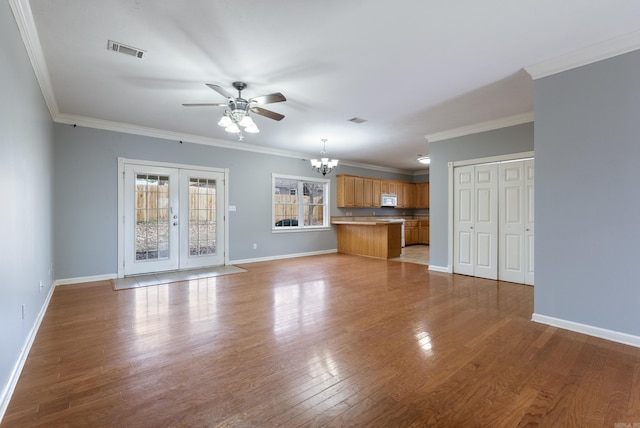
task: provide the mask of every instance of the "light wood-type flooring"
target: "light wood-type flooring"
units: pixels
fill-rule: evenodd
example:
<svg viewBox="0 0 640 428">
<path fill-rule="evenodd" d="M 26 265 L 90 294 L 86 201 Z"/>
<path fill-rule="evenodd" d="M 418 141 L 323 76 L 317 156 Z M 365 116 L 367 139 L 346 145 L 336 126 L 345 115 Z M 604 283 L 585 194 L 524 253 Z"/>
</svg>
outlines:
<svg viewBox="0 0 640 428">
<path fill-rule="evenodd" d="M 391 259 L 390 260 L 407 262 L 428 265 L 430 258 L 430 245 L 410 245 L 402 248 L 400 257 Z"/>
<path fill-rule="evenodd" d="M 239 265 L 248 272 L 162 285 L 115 291 L 109 281 L 56 288 L 2 423 L 2 427 L 57 426 L 107 427 L 294 427 L 303 426 L 420 427 L 512 427 L 521 426 L 574 427 L 629 426 L 640 421 L 640 349 L 530 322 L 533 309 L 533 287 L 428 271 L 424 265 L 338 254 L 325 255 Z"/>
</svg>

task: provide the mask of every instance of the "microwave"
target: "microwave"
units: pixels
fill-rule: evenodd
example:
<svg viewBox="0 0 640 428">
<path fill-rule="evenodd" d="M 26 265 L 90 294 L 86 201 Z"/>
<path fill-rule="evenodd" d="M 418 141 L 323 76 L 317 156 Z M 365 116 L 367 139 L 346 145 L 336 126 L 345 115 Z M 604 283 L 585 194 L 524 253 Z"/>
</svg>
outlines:
<svg viewBox="0 0 640 428">
<path fill-rule="evenodd" d="M 396 207 L 397 203 L 397 195 L 395 194 L 382 194 L 381 197 L 381 201 L 380 206 L 383 207 Z"/>
</svg>

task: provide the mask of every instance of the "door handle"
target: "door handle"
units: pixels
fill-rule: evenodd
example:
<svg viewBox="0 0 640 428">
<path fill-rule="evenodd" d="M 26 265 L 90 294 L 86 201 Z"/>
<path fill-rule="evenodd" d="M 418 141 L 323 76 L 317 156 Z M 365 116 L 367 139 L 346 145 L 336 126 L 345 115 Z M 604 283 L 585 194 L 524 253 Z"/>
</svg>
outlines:
<svg viewBox="0 0 640 428">
<path fill-rule="evenodd" d="M 176 226 L 178 225 L 178 222 L 174 222 L 173 225 Z"/>
</svg>

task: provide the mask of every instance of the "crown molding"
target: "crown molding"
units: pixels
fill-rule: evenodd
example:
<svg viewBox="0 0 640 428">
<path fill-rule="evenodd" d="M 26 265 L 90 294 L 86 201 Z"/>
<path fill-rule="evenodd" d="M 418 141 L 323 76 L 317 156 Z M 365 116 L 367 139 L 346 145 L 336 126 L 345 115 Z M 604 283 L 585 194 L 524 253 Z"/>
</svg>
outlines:
<svg viewBox="0 0 640 428">
<path fill-rule="evenodd" d="M 20 33 L 37 80 L 41 89 L 45 102 L 53 119 L 59 112 L 56 100 L 54 94 L 47 65 L 45 60 L 30 6 L 28 0 L 8 0 Z"/>
<path fill-rule="evenodd" d="M 150 137 L 176 141 L 188 142 L 229 149 L 247 151 L 266 154 L 297 158 L 301 157 L 305 158 L 310 156 L 306 154 L 276 149 L 239 142 L 233 142 L 191 134 L 181 133 L 153 128 L 80 116 L 65 114 L 59 114 L 54 118 L 54 122 L 63 124 L 76 125 L 85 127 Z"/>
<path fill-rule="evenodd" d="M 228 149 L 245 151 L 300 159 L 307 160 L 314 157 L 308 154 L 270 148 L 238 142 L 233 142 L 191 134 L 186 134 L 146 127 L 80 116 L 65 114 L 58 114 L 53 119 L 56 123 L 80 126 L 91 128 L 137 135 L 176 141 L 180 141 Z M 387 172 L 397 173 L 411 175 L 413 171 L 399 169 L 349 161 L 340 161 L 341 165 L 356 167 Z"/>
<path fill-rule="evenodd" d="M 524 68 L 534 80 L 555 74 L 575 68 L 620 55 L 636 50 L 640 49 L 640 30 L 612 39 L 587 47 L 583 48 L 555 58 L 535 64 L 529 66 Z"/>
<path fill-rule="evenodd" d="M 387 167 L 376 165 L 356 162 L 340 160 L 340 165 L 355 167 L 364 168 L 364 169 L 380 171 L 385 172 L 395 173 L 407 175 L 414 175 L 414 170 L 408 170 L 390 167 Z"/>
<path fill-rule="evenodd" d="M 482 122 L 475 124 L 449 130 L 425 135 L 425 137 L 429 142 L 433 142 L 479 133 L 532 122 L 534 121 L 534 112 L 528 112 L 494 120 Z"/>
</svg>

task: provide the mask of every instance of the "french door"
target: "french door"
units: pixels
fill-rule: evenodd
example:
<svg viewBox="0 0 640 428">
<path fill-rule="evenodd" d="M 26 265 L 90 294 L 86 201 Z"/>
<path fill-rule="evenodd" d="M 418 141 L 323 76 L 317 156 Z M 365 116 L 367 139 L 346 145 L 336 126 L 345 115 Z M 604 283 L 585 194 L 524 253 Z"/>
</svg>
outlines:
<svg viewBox="0 0 640 428">
<path fill-rule="evenodd" d="M 121 237 L 123 250 L 123 275 L 131 275 L 220 265 L 224 264 L 225 233 L 225 176 L 224 172 L 171 167 L 149 164 L 123 163 L 123 216 Z"/>
</svg>

